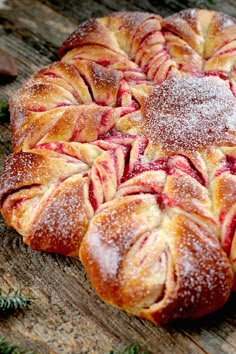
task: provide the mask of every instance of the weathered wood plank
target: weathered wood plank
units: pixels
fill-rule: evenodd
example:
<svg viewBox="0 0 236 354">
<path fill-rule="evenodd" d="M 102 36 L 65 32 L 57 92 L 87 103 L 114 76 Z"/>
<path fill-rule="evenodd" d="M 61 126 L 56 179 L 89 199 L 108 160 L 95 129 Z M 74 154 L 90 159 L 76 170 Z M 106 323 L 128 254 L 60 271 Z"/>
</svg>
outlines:
<svg viewBox="0 0 236 354">
<path fill-rule="evenodd" d="M 0 91 L 0 99 L 8 98 L 14 93 L 29 76 L 44 66 L 54 61 L 58 60 L 57 53 L 58 48 L 63 41 L 76 27 L 76 23 L 64 17 L 59 13 L 36 1 L 22 0 L 21 2 L 14 0 L 7 2 L 6 8 L 0 10 L 0 47 L 7 51 L 16 58 L 18 70 L 18 76 L 16 80 L 9 85 L 4 86 Z"/>
<path fill-rule="evenodd" d="M 164 17 L 187 8 L 202 7 L 204 1 L 200 0 L 185 0 L 181 1 L 177 0 L 160 0 L 162 1 L 154 0 L 132 0 L 128 1 L 124 0 L 119 1 L 101 0 L 96 0 L 80 1 L 80 6 L 76 6 L 74 0 L 69 0 L 65 2 L 58 0 L 43 0 L 44 3 L 72 18 L 79 22 L 84 21 L 91 17 L 98 17 L 114 11 L 145 11 L 157 13 Z M 209 4 L 207 8 L 218 11 L 222 11 L 232 16 L 236 16 L 235 0 L 216 0 L 214 5 Z"/>
<path fill-rule="evenodd" d="M 7 31 L 15 32 L 15 34 L 22 37 L 23 35 L 26 42 L 31 43 L 34 48 L 38 49 L 40 54 L 46 54 L 50 58 L 51 53 L 55 54 L 56 53 L 54 49 L 59 47 L 64 39 L 73 31 L 77 24 L 76 22 L 68 18 L 48 7 L 38 1 L 24 0 L 20 1 L 12 0 L 7 2 L 8 6 L 11 10 L 1 10 L 1 19 L 5 22 L 4 26 Z M 37 43 L 39 47 L 37 48 Z M 45 51 L 43 48 L 44 45 Z"/>
<path fill-rule="evenodd" d="M 158 327 L 110 307 L 102 302 L 96 295 L 91 287 L 84 270 L 79 260 L 50 254 L 33 252 L 24 245 L 19 235 L 6 227 L 2 219 L 0 219 L 0 286 L 7 287 L 21 288 L 37 297 L 35 303 L 30 310 L 13 315 L 0 322 L 0 334 L 25 348 L 34 350 L 40 353 L 107 353 L 113 348 L 122 347 L 127 344 L 137 342 L 152 353 L 189 353 L 193 354 L 204 353 L 234 353 L 236 349 L 236 303 L 234 295 L 226 307 L 218 313 L 194 322 L 187 322 L 164 327 Z M 0 10 L 0 47 L 6 50 L 16 58 L 19 72 L 17 80 L 5 86 L 0 86 L 0 99 L 10 97 L 28 76 L 40 68 L 57 59 L 57 50 L 61 43 L 79 23 L 91 17 L 102 16 L 117 10 L 131 10 L 152 11 L 165 16 L 188 6 L 193 6 L 194 1 L 167 1 L 143 0 L 135 1 L 85 0 L 78 2 L 74 0 L 63 1 L 43 0 L 45 1 L 15 0 L 5 1 L 5 8 Z M 9 126 L 4 123 L 0 128 L 0 167 L 11 149 Z M 219 0 L 214 8 L 236 16 L 236 7 L 233 0 L 224 1 Z"/>
<path fill-rule="evenodd" d="M 136 342 L 142 343 L 147 348 L 154 353 L 157 347 L 160 353 L 167 353 L 170 348 L 175 348 L 175 353 L 201 353 L 195 345 L 178 331 L 173 329 L 158 328 L 144 321 L 137 319 L 110 307 L 100 301 L 91 288 L 79 260 L 71 259 L 58 256 L 33 252 L 23 245 L 19 237 L 12 231 L 7 231 L 2 224 L 0 234 L 7 233 L 7 237 L 1 238 L 0 247 L 6 251 L 0 253 L 0 261 L 1 265 L 0 272 L 3 286 L 5 281 L 13 287 L 22 287 L 38 298 L 31 310 L 17 316 L 13 316 L 0 323 L 0 333 L 7 336 L 12 340 L 18 340 L 21 334 L 21 343 L 28 345 L 34 350 L 38 349 L 36 343 L 42 341 L 41 345 L 47 349 L 46 343 L 58 353 L 61 346 L 64 352 L 77 353 L 79 348 L 83 353 L 82 346 L 90 353 L 94 347 L 94 353 L 105 353 L 117 345 L 118 338 L 122 339 L 123 343 Z M 71 345 L 75 341 L 75 348 Z M 14 332 L 9 337 L 10 331 Z"/>
</svg>

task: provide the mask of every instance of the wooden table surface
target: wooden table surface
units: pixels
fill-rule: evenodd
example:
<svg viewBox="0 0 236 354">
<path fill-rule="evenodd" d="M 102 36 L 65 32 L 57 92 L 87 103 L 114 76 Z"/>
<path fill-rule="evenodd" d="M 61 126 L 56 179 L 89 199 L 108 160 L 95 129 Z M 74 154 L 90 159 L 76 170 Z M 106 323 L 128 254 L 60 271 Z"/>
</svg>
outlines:
<svg viewBox="0 0 236 354">
<path fill-rule="evenodd" d="M 119 349 L 131 343 L 139 343 L 143 349 L 152 353 L 196 354 L 201 353 L 223 354 L 236 353 L 236 295 L 232 296 L 226 306 L 217 313 L 193 322 L 185 322 L 163 327 L 159 327 L 112 308 L 102 302 L 95 294 L 91 287 L 84 270 L 79 260 L 60 256 L 32 251 L 23 244 L 20 236 L 5 226 L 4 221 L 0 218 L 0 286 L 6 289 L 10 286 L 23 289 L 24 293 L 34 295 L 37 299 L 29 310 L 23 311 L 10 316 L 0 322 L 0 334 L 10 341 L 18 344 L 24 349 L 33 350 L 38 353 L 108 353 L 112 349 Z M 187 7 L 194 7 L 202 1 L 154 0 L 77 0 L 41 0 L 0 0 L 0 47 L 6 50 L 16 58 L 18 69 L 18 78 L 10 84 L 0 86 L 0 99 L 8 99 L 30 74 L 57 59 L 57 50 L 61 43 L 76 27 L 81 22 L 91 17 L 99 17 L 117 10 L 146 10 L 166 16 Z M 0 168 L 11 149 L 9 123 L 0 123 Z M 216 0 L 216 4 L 211 7 L 236 17 L 236 0 Z"/>
</svg>

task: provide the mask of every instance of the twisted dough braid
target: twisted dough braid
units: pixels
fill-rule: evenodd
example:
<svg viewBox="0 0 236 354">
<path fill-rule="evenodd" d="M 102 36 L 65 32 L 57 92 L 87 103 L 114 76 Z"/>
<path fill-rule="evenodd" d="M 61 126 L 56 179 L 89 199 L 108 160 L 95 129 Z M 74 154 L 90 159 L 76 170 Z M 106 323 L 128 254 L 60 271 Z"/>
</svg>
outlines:
<svg viewBox="0 0 236 354">
<path fill-rule="evenodd" d="M 223 306 L 233 288 L 236 265 L 236 239 L 235 235 L 236 213 L 236 144 L 236 91 L 235 80 L 236 20 L 221 13 L 193 9 L 181 12 L 165 19 L 153 14 L 123 12 L 85 22 L 65 41 L 59 51 L 60 61 L 42 69 L 25 83 L 10 101 L 13 154 L 6 159 L 1 182 L 1 212 L 8 225 L 16 229 L 23 237 L 24 242 L 34 249 L 72 256 L 79 256 L 98 295 L 108 303 L 157 323 L 164 323 L 177 318 L 195 318 L 214 311 Z"/>
</svg>

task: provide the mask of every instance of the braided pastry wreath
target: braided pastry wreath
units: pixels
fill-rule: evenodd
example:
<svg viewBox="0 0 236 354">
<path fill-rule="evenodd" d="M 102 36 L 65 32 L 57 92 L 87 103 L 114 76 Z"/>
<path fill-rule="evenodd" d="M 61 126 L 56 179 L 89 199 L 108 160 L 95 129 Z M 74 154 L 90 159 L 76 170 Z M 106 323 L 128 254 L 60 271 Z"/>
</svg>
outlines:
<svg viewBox="0 0 236 354">
<path fill-rule="evenodd" d="M 236 269 L 236 147 L 236 20 L 224 14 L 206 10 L 189 9 L 163 19 L 156 14 L 120 12 L 98 19 L 92 19 L 80 25 L 63 44 L 59 51 L 61 60 L 39 71 L 25 83 L 10 101 L 13 152 L 5 162 L 1 184 L 1 212 L 7 224 L 17 230 L 32 249 L 58 253 L 69 256 L 79 256 L 98 295 L 108 303 L 158 324 L 179 318 L 195 318 L 214 311 L 223 306 L 233 289 Z"/>
</svg>

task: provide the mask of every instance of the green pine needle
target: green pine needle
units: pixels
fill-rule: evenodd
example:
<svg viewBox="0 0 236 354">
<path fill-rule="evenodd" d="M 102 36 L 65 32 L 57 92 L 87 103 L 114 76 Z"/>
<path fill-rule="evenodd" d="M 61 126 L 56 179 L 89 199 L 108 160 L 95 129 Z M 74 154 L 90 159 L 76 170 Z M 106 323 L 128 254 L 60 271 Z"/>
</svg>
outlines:
<svg viewBox="0 0 236 354">
<path fill-rule="evenodd" d="M 200 8 L 206 8 L 211 7 L 211 6 L 216 4 L 216 0 L 197 0 L 196 2 L 196 6 Z"/>
<path fill-rule="evenodd" d="M 8 343 L 8 342 L 5 338 L 0 336 L 0 353 L 3 354 L 36 354 L 35 352 L 31 351 L 24 351 L 20 349 L 18 345 Z"/>
<path fill-rule="evenodd" d="M 130 345 L 126 347 L 121 351 L 116 351 L 112 350 L 108 353 L 111 354 L 148 354 L 148 353 L 143 351 L 141 352 L 140 353 L 140 348 L 138 344 L 132 345 L 134 344 Z"/>
<path fill-rule="evenodd" d="M 3 294 L 2 289 L 0 289 L 0 316 L 3 316 L 11 313 L 17 310 L 29 307 L 34 299 L 33 297 L 27 295 L 23 295 L 20 290 L 13 291 L 11 288 L 8 293 L 9 294 Z"/>
<path fill-rule="evenodd" d="M 4 122 L 9 120 L 8 102 L 6 101 L 1 101 L 0 99 L 0 122 L 4 121 Z"/>
</svg>

